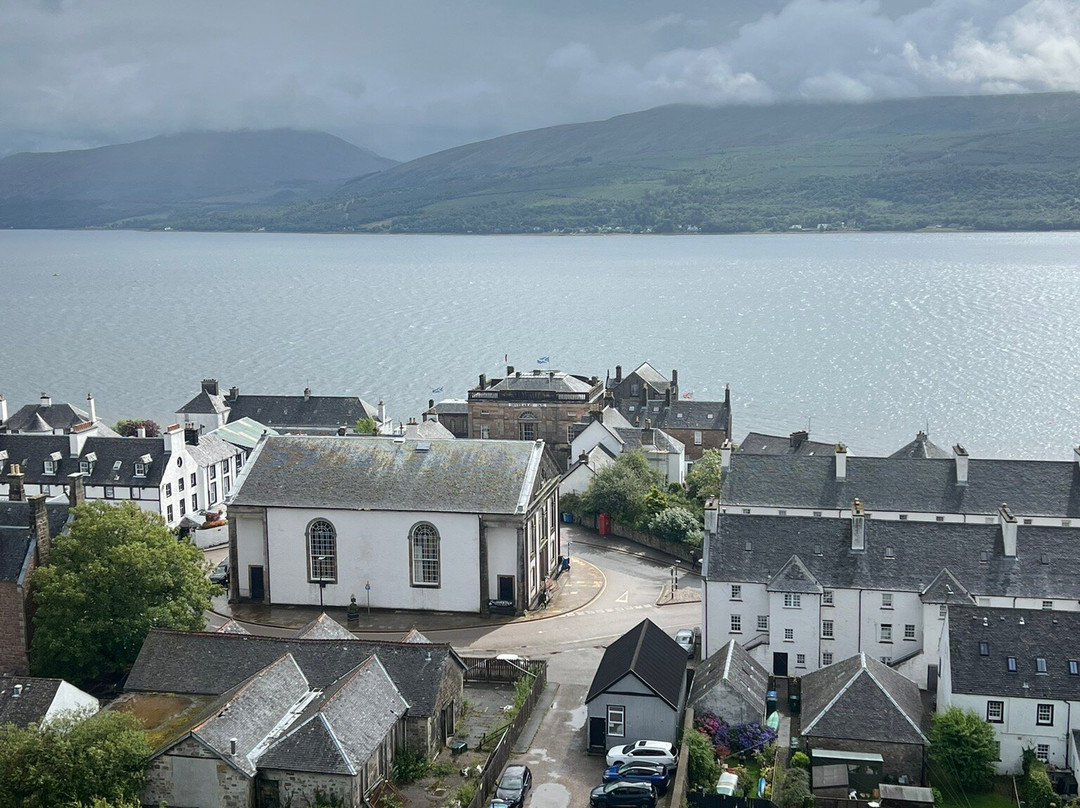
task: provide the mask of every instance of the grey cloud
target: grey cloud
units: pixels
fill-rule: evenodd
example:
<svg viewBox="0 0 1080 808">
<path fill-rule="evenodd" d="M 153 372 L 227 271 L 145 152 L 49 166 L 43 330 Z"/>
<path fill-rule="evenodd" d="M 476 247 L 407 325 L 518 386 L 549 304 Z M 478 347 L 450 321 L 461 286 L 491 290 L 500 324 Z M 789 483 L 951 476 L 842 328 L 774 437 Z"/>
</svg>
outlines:
<svg viewBox="0 0 1080 808">
<path fill-rule="evenodd" d="M 775 0 L 764 2 L 688 0 L 662 10 L 647 0 L 550 1 L 540 4 L 471 0 L 450 4 L 430 0 L 380 6 L 338 0 L 147 3 L 137 0 L 31 2 L 0 0 L 0 153 L 98 145 L 189 129 L 290 127 L 326 130 L 400 160 L 472 140 L 528 128 L 600 118 L 666 103 L 765 103 L 787 99 L 865 100 L 922 94 L 1080 89 L 1080 11 L 1073 0 Z"/>
</svg>

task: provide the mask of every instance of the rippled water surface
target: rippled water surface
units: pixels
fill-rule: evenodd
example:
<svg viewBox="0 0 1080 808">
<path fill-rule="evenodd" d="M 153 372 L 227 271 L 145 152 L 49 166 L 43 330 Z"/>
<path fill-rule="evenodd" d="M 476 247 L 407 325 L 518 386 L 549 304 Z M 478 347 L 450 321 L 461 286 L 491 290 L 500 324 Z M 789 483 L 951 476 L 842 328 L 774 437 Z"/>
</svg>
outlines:
<svg viewBox="0 0 1080 808">
<path fill-rule="evenodd" d="M 877 234 L 683 237 L 466 237 L 0 231 L 0 275 L 2 279 L 0 389 L 13 410 L 45 391 L 78 405 L 93 390 L 103 417 L 150 417 L 168 423 L 208 375 L 248 392 L 350 394 L 386 402 L 392 416 L 417 415 L 430 397 L 463 396 L 481 372 L 499 373 L 505 354 L 518 369 L 532 369 L 540 356 L 551 356 L 551 367 L 589 375 L 648 360 L 664 371 L 679 368 L 681 389 L 699 399 L 720 397 L 726 381 L 732 384 L 736 438 L 751 430 L 786 433 L 808 425 L 819 440 L 843 439 L 859 454 L 893 451 L 925 426 L 943 447 L 962 441 L 974 455 L 1067 458 L 1080 439 L 1080 234 Z"/>
</svg>

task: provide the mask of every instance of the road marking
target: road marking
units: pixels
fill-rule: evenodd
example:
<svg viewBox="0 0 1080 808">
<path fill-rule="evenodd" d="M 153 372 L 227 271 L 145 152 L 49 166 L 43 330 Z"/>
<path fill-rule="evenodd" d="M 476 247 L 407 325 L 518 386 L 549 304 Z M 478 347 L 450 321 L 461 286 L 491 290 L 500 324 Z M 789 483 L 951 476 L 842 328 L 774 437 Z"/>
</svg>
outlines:
<svg viewBox="0 0 1080 808">
<path fill-rule="evenodd" d="M 625 591 L 622 595 L 617 598 L 615 602 L 620 603 L 628 603 L 629 592 Z"/>
</svg>

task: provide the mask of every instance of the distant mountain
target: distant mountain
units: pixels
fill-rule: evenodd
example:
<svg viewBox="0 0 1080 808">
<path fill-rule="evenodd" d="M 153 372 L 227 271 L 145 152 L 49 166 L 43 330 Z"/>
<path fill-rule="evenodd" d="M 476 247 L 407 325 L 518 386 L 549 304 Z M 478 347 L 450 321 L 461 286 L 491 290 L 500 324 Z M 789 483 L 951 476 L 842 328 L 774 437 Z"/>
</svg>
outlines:
<svg viewBox="0 0 1080 808">
<path fill-rule="evenodd" d="M 598 122 L 561 126 L 519 133 L 440 152 L 343 184 L 334 198 L 281 208 L 221 215 L 211 212 L 177 219 L 176 225 L 201 229 L 362 230 L 402 232 L 692 231 L 723 232 L 828 227 L 903 229 L 938 227 L 993 229 L 1080 228 L 1080 95 L 1068 93 L 928 98 L 859 104 L 787 104 L 712 108 L 668 106 Z"/>
<path fill-rule="evenodd" d="M 133 143 L 76 151 L 14 154 L 0 161 L 0 227 L 64 227 L 108 224 L 133 216 L 167 217 L 196 210 L 223 210 L 266 204 L 280 205 L 324 196 L 346 180 L 390 168 L 397 163 L 325 133 L 288 130 L 256 131 L 191 133 L 163 136 Z"/>
</svg>

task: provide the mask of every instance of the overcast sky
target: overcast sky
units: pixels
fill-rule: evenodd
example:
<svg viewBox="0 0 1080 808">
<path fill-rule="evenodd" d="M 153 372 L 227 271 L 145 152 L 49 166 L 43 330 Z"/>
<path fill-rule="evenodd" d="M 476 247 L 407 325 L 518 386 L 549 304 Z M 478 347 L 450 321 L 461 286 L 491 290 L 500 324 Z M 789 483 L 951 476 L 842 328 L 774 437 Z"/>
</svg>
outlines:
<svg viewBox="0 0 1080 808">
<path fill-rule="evenodd" d="M 650 0 L 440 0 L 375 3 L 364 0 L 182 0 L 0 0 L 0 154 L 97 146 L 188 130 L 285 127 L 324 130 L 399 160 L 472 141 L 546 125 L 599 119 L 669 103 L 772 103 L 788 99 L 857 101 L 925 95 L 1080 90 L 1080 0 L 712 0 L 660 3 Z"/>
</svg>

